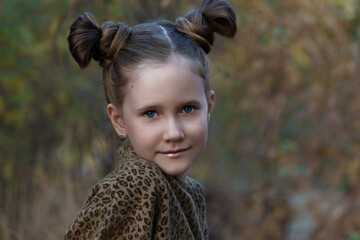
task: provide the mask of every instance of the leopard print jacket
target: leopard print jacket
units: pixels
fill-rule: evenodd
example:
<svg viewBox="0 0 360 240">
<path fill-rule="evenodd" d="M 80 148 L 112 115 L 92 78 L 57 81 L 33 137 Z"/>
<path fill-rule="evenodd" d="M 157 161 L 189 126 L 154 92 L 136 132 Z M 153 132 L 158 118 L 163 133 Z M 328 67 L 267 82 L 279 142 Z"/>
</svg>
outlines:
<svg viewBox="0 0 360 240">
<path fill-rule="evenodd" d="M 208 239 L 208 233 L 205 214 L 205 203 L 204 194 L 199 183 L 188 177 L 184 180 L 164 174 L 155 163 L 137 157 L 131 146 L 120 148 L 118 154 L 119 164 L 112 172 L 95 186 L 73 224 L 68 229 L 64 239 L 138 239 L 143 240 L 147 239 L 194 240 Z"/>
</svg>

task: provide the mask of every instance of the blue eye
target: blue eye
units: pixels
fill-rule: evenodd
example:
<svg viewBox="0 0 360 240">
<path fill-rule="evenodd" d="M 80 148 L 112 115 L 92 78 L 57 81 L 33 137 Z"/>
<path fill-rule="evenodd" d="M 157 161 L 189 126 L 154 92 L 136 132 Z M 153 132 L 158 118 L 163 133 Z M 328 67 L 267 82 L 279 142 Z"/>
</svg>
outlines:
<svg viewBox="0 0 360 240">
<path fill-rule="evenodd" d="M 144 115 L 146 116 L 144 117 L 150 118 L 154 118 L 155 117 L 157 113 L 154 111 L 147 111 Z"/>
<path fill-rule="evenodd" d="M 183 108 L 183 112 L 185 113 L 189 113 L 193 112 L 194 108 L 190 106 L 187 106 Z"/>
</svg>

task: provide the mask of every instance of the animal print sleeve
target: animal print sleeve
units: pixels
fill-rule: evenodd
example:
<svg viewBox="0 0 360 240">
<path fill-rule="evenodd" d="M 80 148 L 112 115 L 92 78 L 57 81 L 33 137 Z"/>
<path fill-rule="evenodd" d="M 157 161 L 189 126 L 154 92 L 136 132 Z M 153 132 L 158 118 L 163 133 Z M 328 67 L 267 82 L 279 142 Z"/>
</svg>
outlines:
<svg viewBox="0 0 360 240">
<path fill-rule="evenodd" d="M 69 227 L 65 239 L 151 239 L 156 198 L 156 185 L 153 177 L 148 171 L 148 169 L 140 164 L 125 167 L 117 174 L 112 175 L 95 186 L 92 193 L 84 205 L 73 225 Z"/>
</svg>

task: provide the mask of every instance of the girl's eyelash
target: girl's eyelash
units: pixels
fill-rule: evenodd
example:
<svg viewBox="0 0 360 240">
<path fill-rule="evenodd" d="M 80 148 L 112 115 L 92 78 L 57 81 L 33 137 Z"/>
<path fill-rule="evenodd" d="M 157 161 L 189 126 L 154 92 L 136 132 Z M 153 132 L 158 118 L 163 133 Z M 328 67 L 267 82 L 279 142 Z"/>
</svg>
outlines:
<svg viewBox="0 0 360 240">
<path fill-rule="evenodd" d="M 156 111 L 152 110 L 147 110 L 149 111 L 145 111 L 143 114 L 143 116 L 147 117 L 148 118 L 152 118 L 156 117 L 157 114 Z"/>
<path fill-rule="evenodd" d="M 195 110 L 199 108 L 196 107 L 191 105 L 187 105 L 183 107 L 182 110 L 183 111 L 187 113 L 191 113 Z"/>
</svg>

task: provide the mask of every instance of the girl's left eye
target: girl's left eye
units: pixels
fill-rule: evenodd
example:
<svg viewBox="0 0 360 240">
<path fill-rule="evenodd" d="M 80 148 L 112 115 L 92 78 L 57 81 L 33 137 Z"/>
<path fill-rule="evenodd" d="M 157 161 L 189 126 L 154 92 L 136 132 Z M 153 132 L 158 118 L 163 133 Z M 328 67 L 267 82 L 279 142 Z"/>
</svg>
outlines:
<svg viewBox="0 0 360 240">
<path fill-rule="evenodd" d="M 153 118 L 157 116 L 157 113 L 154 111 L 147 111 L 144 115 L 148 118 Z"/>
<path fill-rule="evenodd" d="M 189 113 L 193 112 L 194 108 L 190 106 L 187 106 L 183 108 L 183 112 L 185 113 Z"/>
</svg>

